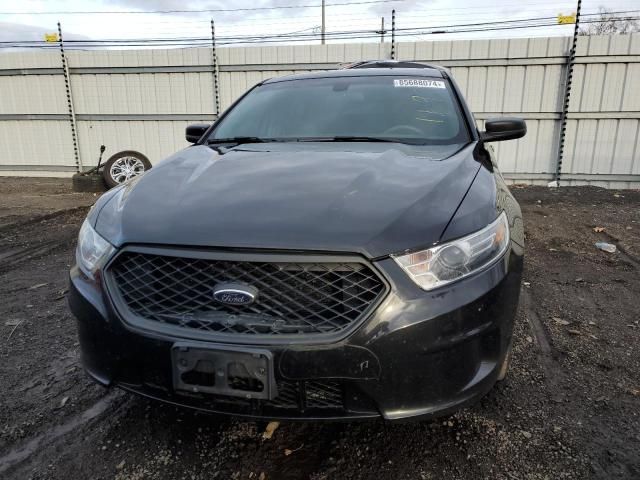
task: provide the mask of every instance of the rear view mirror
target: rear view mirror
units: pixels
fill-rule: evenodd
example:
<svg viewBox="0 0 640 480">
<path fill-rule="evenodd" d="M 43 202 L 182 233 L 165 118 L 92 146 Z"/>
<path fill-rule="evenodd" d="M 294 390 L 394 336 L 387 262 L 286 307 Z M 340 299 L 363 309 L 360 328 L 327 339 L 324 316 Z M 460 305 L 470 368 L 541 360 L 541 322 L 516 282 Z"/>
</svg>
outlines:
<svg viewBox="0 0 640 480">
<path fill-rule="evenodd" d="M 498 117 L 500 118 L 487 119 L 485 122 L 485 131 L 480 134 L 482 141 L 487 142 L 499 141 L 515 139 L 523 137 L 527 131 L 526 124 L 523 119 L 510 117 Z"/>
<path fill-rule="evenodd" d="M 196 143 L 204 134 L 209 128 L 212 124 L 201 123 L 193 124 L 186 127 L 186 132 L 185 136 L 186 140 L 190 143 Z"/>
</svg>

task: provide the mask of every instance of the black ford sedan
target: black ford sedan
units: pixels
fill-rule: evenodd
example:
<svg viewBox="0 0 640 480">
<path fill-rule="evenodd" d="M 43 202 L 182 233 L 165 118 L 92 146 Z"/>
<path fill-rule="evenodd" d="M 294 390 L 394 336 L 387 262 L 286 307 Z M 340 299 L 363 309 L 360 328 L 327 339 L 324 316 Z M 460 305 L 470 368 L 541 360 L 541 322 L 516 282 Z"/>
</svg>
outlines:
<svg viewBox="0 0 640 480">
<path fill-rule="evenodd" d="M 185 134 L 193 145 L 164 160 L 149 172 L 104 194 L 91 209 L 80 230 L 75 265 L 71 270 L 70 307 L 77 318 L 84 367 L 95 381 L 175 404 L 218 413 L 257 418 L 290 419 L 421 418 L 448 413 L 482 397 L 507 371 L 522 273 L 524 239 L 521 212 L 499 172 L 488 142 L 518 138 L 526 133 L 524 121 L 507 117 L 485 121 L 485 131 L 479 131 L 458 87 L 446 69 L 415 63 L 379 61 L 358 63 L 339 70 L 281 77 L 261 82 L 245 94 L 212 125 L 191 125 Z"/>
</svg>

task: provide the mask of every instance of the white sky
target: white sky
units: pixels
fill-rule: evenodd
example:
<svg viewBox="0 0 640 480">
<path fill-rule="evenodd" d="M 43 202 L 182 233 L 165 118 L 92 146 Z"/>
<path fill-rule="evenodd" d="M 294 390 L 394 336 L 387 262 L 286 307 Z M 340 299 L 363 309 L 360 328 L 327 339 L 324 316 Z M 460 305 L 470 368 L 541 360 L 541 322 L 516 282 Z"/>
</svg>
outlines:
<svg viewBox="0 0 640 480">
<path fill-rule="evenodd" d="M 310 31 L 321 24 L 321 8 L 280 9 L 225 13 L 156 14 L 41 14 L 54 11 L 111 11 L 116 12 L 167 9 L 187 9 L 261 7 L 320 4 L 320 0 L 238 0 L 233 2 L 222 0 L 22 0 L 0 0 L 0 41 L 15 40 L 42 40 L 44 32 L 56 32 L 56 21 L 62 22 L 64 38 L 89 38 L 93 39 L 203 37 L 210 36 L 210 18 L 215 18 L 217 35 L 253 35 Z M 379 29 L 381 16 L 385 17 L 386 28 L 390 28 L 392 7 L 396 9 L 396 28 L 427 27 L 543 17 L 554 17 L 560 13 L 567 14 L 575 11 L 576 0 L 456 0 L 401 0 L 396 2 L 362 5 L 328 6 L 326 10 L 326 32 Z M 398 41 L 469 38 L 518 37 L 552 35 L 572 35 L 573 25 L 516 30 L 398 37 Z M 582 14 L 594 13 L 603 5 L 614 11 L 639 10 L 635 15 L 640 14 L 640 0 L 583 0 Z M 328 4 L 364 0 L 327 0 Z M 13 15 L 6 12 L 28 12 L 27 14 Z"/>
</svg>

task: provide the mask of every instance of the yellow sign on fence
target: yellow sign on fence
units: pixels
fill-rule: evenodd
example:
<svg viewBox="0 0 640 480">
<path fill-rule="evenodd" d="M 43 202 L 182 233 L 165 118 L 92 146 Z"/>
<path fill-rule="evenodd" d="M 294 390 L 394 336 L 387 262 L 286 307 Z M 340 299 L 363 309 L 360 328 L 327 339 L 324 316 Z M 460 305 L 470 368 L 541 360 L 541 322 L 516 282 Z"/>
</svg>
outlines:
<svg viewBox="0 0 640 480">
<path fill-rule="evenodd" d="M 54 43 L 59 41 L 58 34 L 56 33 L 46 33 L 45 32 L 44 37 L 45 42 Z"/>
<path fill-rule="evenodd" d="M 557 19 L 558 24 L 575 24 L 576 20 L 576 14 L 574 13 L 575 14 L 566 15 L 558 14 Z"/>
</svg>

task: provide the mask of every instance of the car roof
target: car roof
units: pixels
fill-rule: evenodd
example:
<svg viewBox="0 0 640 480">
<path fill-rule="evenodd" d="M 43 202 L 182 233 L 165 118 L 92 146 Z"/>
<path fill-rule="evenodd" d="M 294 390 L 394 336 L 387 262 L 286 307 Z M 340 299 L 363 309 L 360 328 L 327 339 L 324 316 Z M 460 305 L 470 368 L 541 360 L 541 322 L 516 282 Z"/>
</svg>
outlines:
<svg viewBox="0 0 640 480">
<path fill-rule="evenodd" d="M 308 79 L 350 77 L 373 76 L 426 77 L 431 77 L 444 78 L 443 72 L 445 69 L 437 66 L 410 62 L 378 61 L 366 61 L 348 65 L 339 69 L 295 74 L 272 78 L 264 81 L 263 83 L 274 83 L 286 81 Z"/>
</svg>

